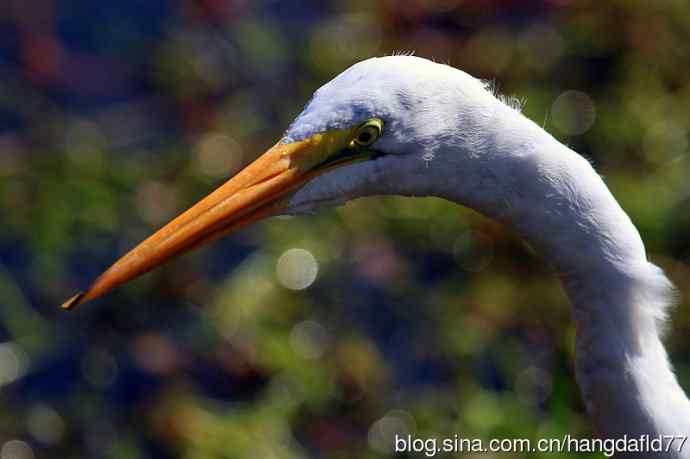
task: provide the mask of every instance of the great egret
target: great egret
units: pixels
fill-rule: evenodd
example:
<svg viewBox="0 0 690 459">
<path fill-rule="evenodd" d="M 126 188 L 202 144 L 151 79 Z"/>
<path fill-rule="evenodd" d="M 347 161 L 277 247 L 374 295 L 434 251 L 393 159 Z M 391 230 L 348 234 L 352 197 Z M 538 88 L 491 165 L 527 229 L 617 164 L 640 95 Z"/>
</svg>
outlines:
<svg viewBox="0 0 690 459">
<path fill-rule="evenodd" d="M 586 406 L 599 434 L 605 438 L 627 435 L 690 435 L 690 403 L 675 378 L 659 335 L 673 289 L 661 269 L 648 262 L 641 236 L 587 160 L 563 145 L 515 109 L 497 98 L 484 83 L 457 69 L 412 56 L 389 56 L 365 60 L 352 66 L 318 90 L 278 143 L 229 181 L 129 252 L 98 278 L 86 293 L 79 293 L 62 305 L 67 309 L 94 298 L 180 254 L 214 240 L 252 222 L 277 214 L 298 214 L 369 195 L 437 196 L 468 206 L 513 228 L 554 263 L 572 303 L 577 330 L 576 375 Z M 684 452 L 670 451 L 663 457 L 690 457 L 690 445 Z"/>
</svg>

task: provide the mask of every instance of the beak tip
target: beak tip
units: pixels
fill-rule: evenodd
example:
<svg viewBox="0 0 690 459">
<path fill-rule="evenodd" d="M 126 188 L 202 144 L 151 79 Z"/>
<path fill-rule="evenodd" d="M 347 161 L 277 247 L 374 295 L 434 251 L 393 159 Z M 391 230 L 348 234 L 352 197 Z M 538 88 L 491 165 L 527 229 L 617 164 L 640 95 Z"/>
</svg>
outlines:
<svg viewBox="0 0 690 459">
<path fill-rule="evenodd" d="M 81 303 L 82 298 L 84 297 L 84 293 L 83 292 L 79 292 L 73 296 L 62 304 L 61 307 L 64 310 L 70 310 L 74 308 L 76 306 Z"/>
</svg>

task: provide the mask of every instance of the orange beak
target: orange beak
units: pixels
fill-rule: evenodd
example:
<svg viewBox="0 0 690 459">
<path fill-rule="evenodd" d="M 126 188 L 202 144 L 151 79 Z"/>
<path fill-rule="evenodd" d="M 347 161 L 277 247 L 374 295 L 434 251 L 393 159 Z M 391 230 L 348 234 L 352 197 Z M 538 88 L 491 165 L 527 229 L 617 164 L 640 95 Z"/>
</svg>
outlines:
<svg viewBox="0 0 690 459">
<path fill-rule="evenodd" d="M 359 159 L 352 155 L 345 161 L 333 161 L 322 167 L 318 167 L 347 147 L 351 139 L 352 129 L 317 134 L 307 139 L 292 143 L 279 142 L 235 176 L 202 200 L 159 230 L 117 261 L 94 282 L 87 291 L 78 293 L 62 304 L 62 309 L 68 309 L 101 296 L 132 279 L 156 268 L 174 257 L 211 242 L 251 223 L 278 214 L 285 209 L 290 196 L 312 178 L 338 165 Z"/>
</svg>

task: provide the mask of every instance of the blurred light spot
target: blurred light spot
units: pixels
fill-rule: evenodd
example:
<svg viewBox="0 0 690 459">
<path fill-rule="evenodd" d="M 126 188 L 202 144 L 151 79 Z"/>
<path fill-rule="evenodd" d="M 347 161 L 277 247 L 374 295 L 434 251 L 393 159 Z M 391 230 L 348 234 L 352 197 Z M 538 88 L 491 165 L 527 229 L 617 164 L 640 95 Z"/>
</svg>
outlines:
<svg viewBox="0 0 690 459">
<path fill-rule="evenodd" d="M 521 48 L 526 58 L 528 65 L 534 68 L 541 69 L 546 69 L 553 65 L 555 61 L 562 56 L 564 48 L 564 40 L 557 30 L 547 25 L 536 25 L 529 28 L 522 37 Z"/>
<path fill-rule="evenodd" d="M 162 129 L 157 116 L 151 116 L 160 108 L 154 99 L 140 98 L 131 98 L 126 102 L 110 104 L 95 115 L 98 125 L 105 136 L 111 148 L 128 148 L 139 147 L 144 143 L 159 138 Z"/>
<path fill-rule="evenodd" d="M 456 327 L 457 332 L 454 332 L 454 339 L 455 343 L 458 347 L 458 351 L 467 355 L 478 355 L 486 348 L 487 344 L 494 336 L 496 332 L 496 325 L 480 315 L 470 315 L 463 319 L 460 327 Z"/>
<path fill-rule="evenodd" d="M 239 169 L 242 163 L 242 150 L 240 144 L 231 137 L 225 134 L 214 132 L 203 135 L 197 145 L 196 152 L 197 167 L 202 174 L 212 178 L 218 178 L 228 176 Z"/>
<path fill-rule="evenodd" d="M 214 323 L 220 332 L 227 338 L 231 338 L 237 333 L 243 331 L 247 322 L 253 323 L 255 315 L 267 305 L 267 297 L 277 286 L 274 280 L 274 275 L 276 264 L 275 257 L 269 256 L 261 251 L 257 251 L 242 262 L 226 280 L 215 296 L 211 313 Z"/>
<path fill-rule="evenodd" d="M 29 410 L 27 420 L 27 429 L 32 436 L 42 443 L 50 445 L 58 444 L 61 440 L 65 431 L 65 425 L 63 420 L 59 413 L 48 405 L 42 404 L 36 404 Z"/>
<path fill-rule="evenodd" d="M 569 90 L 564 92 L 556 98 L 552 106 L 552 122 L 559 130 L 568 135 L 576 135 L 583 134 L 591 128 L 596 118 L 596 111 L 594 103 L 590 97 L 584 92 L 573 90 Z"/>
<path fill-rule="evenodd" d="M 231 28 L 236 32 L 236 39 L 243 53 L 244 58 L 256 69 L 260 68 L 262 72 L 268 72 L 273 68 L 278 68 L 283 65 L 287 54 L 285 47 L 287 40 L 281 33 L 281 28 L 268 22 L 253 21 L 246 17 Z"/>
<path fill-rule="evenodd" d="M 253 92 L 248 90 L 237 90 L 223 104 L 218 113 L 218 125 L 231 127 L 234 138 L 247 138 L 254 135 L 266 127 L 268 122 L 260 111 L 256 108 L 256 101 L 260 96 Z"/>
<path fill-rule="evenodd" d="M 345 63 L 371 56 L 377 52 L 382 39 L 382 32 L 378 23 L 367 14 L 349 14 L 342 16 L 335 20 L 323 23 L 310 37 L 310 53 L 311 63 L 320 70 L 330 73 L 334 67 L 340 67 Z"/>
<path fill-rule="evenodd" d="M 204 43 L 205 39 L 196 39 L 200 37 L 192 37 L 197 42 L 193 48 L 193 55 L 186 56 L 190 65 L 194 70 L 195 76 L 209 87 L 214 89 L 219 90 L 226 84 L 228 84 L 228 79 L 233 77 L 231 72 L 223 72 L 224 64 L 222 54 L 215 43 Z M 188 33 L 180 35 L 190 36 L 195 34 Z"/>
<path fill-rule="evenodd" d="M 307 320 L 295 325 L 292 330 L 290 336 L 290 343 L 294 351 L 301 356 L 307 359 L 317 359 L 323 355 L 329 343 L 329 336 L 327 331 L 322 325 L 315 321 Z"/>
<path fill-rule="evenodd" d="M 118 372 L 118 366 L 113 356 L 108 352 L 102 349 L 95 349 L 86 353 L 81 362 L 81 369 L 85 380 L 94 386 L 100 388 L 105 388 L 111 385 L 114 381 Z"/>
<path fill-rule="evenodd" d="M 288 250 L 281 255 L 277 262 L 276 271 L 277 277 L 280 283 L 285 287 L 292 290 L 302 290 L 308 288 L 316 279 L 318 272 L 318 264 L 315 258 L 309 251 L 298 248 L 294 248 Z"/>
<path fill-rule="evenodd" d="M 7 341 L 6 343 L 0 344 L 0 387 L 11 383 L 22 377 L 26 371 L 27 363 L 27 357 L 19 346 Z"/>
<path fill-rule="evenodd" d="M 494 29 L 488 29 L 477 34 L 471 38 L 463 50 L 464 58 L 480 71 L 492 74 L 500 74 L 511 62 L 513 55 L 513 50 L 514 40 L 510 35 L 503 31 Z"/>
<path fill-rule="evenodd" d="M 143 184 L 138 188 L 136 198 L 136 207 L 142 219 L 146 222 L 152 225 L 159 225 L 169 220 L 177 210 L 177 195 L 176 190 L 173 186 L 160 182 L 152 181 Z"/>
<path fill-rule="evenodd" d="M 490 238 L 483 238 L 482 243 L 480 245 L 471 232 L 467 231 L 462 233 L 456 240 L 453 245 L 453 254 L 458 263 L 466 270 L 472 272 L 479 272 L 483 270 L 492 262 L 494 254 L 493 244 Z"/>
<path fill-rule="evenodd" d="M 648 160 L 658 164 L 671 160 L 687 152 L 688 146 L 688 134 L 680 125 L 672 121 L 666 120 L 655 123 L 647 131 L 643 139 L 644 153 Z"/>
<path fill-rule="evenodd" d="M 499 400 L 493 393 L 485 391 L 479 391 L 476 395 L 467 402 L 463 414 L 465 422 L 471 427 L 480 431 L 488 431 L 494 428 L 502 422 L 506 417 L 505 413 Z"/>
<path fill-rule="evenodd" d="M 150 334 L 137 337 L 133 346 L 133 355 L 139 365 L 148 372 L 161 374 L 170 372 L 176 368 L 178 360 L 175 345 L 164 336 Z"/>
<path fill-rule="evenodd" d="M 396 435 L 401 436 L 406 436 L 414 432 L 415 428 L 414 418 L 408 412 L 400 410 L 392 410 L 372 425 L 368 433 L 368 442 L 370 447 L 377 452 L 384 454 L 388 454 L 394 452 L 395 442 Z"/>
<path fill-rule="evenodd" d="M 70 123 L 64 135 L 64 149 L 69 160 L 78 165 L 87 164 L 102 164 L 103 160 L 102 150 L 108 145 L 107 139 L 100 128 L 97 124 L 88 120 L 80 119 L 75 122 Z"/>
<path fill-rule="evenodd" d="M 0 451 L 0 459 L 33 459 L 35 456 L 32 449 L 29 444 L 23 441 L 19 440 L 10 440 L 5 443 Z"/>
<path fill-rule="evenodd" d="M 535 367 L 530 367 L 521 372 L 518 376 L 515 383 L 515 388 L 518 398 L 531 405 L 536 405 L 542 403 L 551 395 L 552 389 L 552 378 L 550 373 L 542 369 Z"/>
<path fill-rule="evenodd" d="M 382 284 L 390 281 L 399 271 L 403 262 L 388 241 L 375 238 L 357 242 L 353 250 L 353 254 L 357 264 L 358 271 L 364 276 L 373 282 L 377 282 Z"/>
</svg>

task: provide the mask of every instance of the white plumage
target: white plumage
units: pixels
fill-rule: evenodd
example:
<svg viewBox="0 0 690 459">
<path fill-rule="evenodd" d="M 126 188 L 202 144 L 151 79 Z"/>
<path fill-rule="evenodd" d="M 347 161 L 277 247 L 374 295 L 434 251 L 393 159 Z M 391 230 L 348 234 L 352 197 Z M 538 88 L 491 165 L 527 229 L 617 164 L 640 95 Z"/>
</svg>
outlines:
<svg viewBox="0 0 690 459">
<path fill-rule="evenodd" d="M 287 213 L 294 214 L 364 196 L 384 194 L 440 197 L 465 205 L 514 228 L 554 265 L 573 304 L 573 315 L 577 328 L 577 379 L 589 413 L 599 433 L 606 438 L 625 434 L 690 435 L 690 403 L 675 379 L 660 337 L 673 287 L 659 268 L 648 262 L 641 236 L 587 160 L 565 146 L 516 110 L 495 97 L 482 82 L 457 69 L 412 56 L 392 56 L 361 61 L 319 89 L 285 136 L 290 141 L 308 137 L 315 132 L 350 126 L 375 115 L 386 120 L 386 128 L 375 148 L 389 154 L 375 160 L 346 166 L 315 178 L 292 197 Z M 690 447 L 684 453 L 670 452 L 663 457 L 690 457 Z"/>
</svg>

